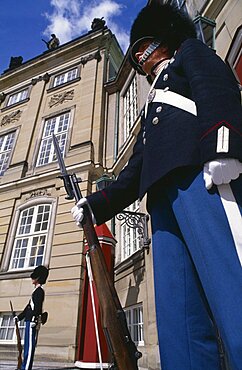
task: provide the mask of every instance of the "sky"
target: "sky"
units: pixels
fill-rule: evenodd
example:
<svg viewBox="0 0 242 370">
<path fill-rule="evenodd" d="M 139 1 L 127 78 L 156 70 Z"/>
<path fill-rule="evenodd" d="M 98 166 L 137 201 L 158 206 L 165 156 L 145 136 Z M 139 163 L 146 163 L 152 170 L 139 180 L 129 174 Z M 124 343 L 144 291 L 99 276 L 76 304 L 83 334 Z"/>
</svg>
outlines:
<svg viewBox="0 0 242 370">
<path fill-rule="evenodd" d="M 25 62 L 41 54 L 47 49 L 42 39 L 49 40 L 53 32 L 59 38 L 61 45 L 84 34 L 90 30 L 93 18 L 99 18 L 104 17 L 107 26 L 116 36 L 123 51 L 126 52 L 129 41 L 129 32 L 133 21 L 138 13 L 146 4 L 148 0 L 52 0 L 0 0 L 0 74 L 8 68 L 11 56 L 15 57 L 22 56 Z"/>
</svg>

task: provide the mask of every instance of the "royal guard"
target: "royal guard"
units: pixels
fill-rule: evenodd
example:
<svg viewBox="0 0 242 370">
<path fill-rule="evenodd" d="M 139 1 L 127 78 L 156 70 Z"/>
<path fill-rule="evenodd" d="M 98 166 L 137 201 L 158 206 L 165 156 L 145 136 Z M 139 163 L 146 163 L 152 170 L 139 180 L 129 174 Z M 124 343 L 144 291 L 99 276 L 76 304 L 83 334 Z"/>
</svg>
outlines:
<svg viewBox="0 0 242 370">
<path fill-rule="evenodd" d="M 142 9 L 132 26 L 130 40 L 130 61 L 135 70 L 148 78 L 151 86 L 142 116 L 141 127 L 130 160 L 115 182 L 105 189 L 80 200 L 72 210 L 75 221 L 80 222 L 83 217 L 82 204 L 89 204 L 98 225 L 102 224 L 136 200 L 147 194 L 147 208 L 151 216 L 153 241 L 154 277 L 157 323 L 162 370 L 221 370 L 220 352 L 217 339 L 219 331 L 228 359 L 230 369 L 239 370 L 242 365 L 242 219 L 242 118 L 241 99 L 238 84 L 231 71 L 213 50 L 197 39 L 194 24 L 187 15 L 168 4 L 151 3 Z"/>
<path fill-rule="evenodd" d="M 41 323 L 44 324 L 47 319 L 47 312 L 43 313 L 43 305 L 45 294 L 43 286 L 46 282 L 49 272 L 47 268 L 42 265 L 38 265 L 30 275 L 34 288 L 31 298 L 26 306 L 22 312 L 13 318 L 17 321 L 25 320 L 24 352 L 23 360 L 22 362 L 21 369 L 17 370 L 31 370 L 33 363 L 35 348 L 37 343 L 37 339 L 39 327 Z"/>
</svg>

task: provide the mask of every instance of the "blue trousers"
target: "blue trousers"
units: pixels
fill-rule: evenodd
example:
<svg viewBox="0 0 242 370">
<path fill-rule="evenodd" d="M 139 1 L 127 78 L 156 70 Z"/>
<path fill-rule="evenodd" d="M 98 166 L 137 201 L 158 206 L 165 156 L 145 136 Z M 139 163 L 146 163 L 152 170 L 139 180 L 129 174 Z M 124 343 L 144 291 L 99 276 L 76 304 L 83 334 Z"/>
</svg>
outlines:
<svg viewBox="0 0 242 370">
<path fill-rule="evenodd" d="M 21 370 L 31 370 L 32 368 L 34 356 L 35 349 L 36 331 L 36 327 L 31 328 L 31 322 L 29 321 L 25 321 L 25 327 L 24 346 L 24 354 L 23 361 L 21 366 Z"/>
<path fill-rule="evenodd" d="M 149 204 L 152 226 L 155 292 L 158 335 L 162 370 L 217 370 L 221 368 L 214 320 L 221 335 L 228 358 L 230 369 L 237 370 L 242 370 L 242 268 L 231 227 L 217 187 L 213 186 L 212 191 L 206 191 L 201 171 L 195 170 L 174 171 L 171 175 L 153 191 Z M 235 198 L 235 203 L 239 213 L 238 222 L 241 223 L 242 203 L 242 175 L 240 178 L 231 182 L 232 193 Z M 242 244 L 242 227 L 240 231 Z"/>
</svg>

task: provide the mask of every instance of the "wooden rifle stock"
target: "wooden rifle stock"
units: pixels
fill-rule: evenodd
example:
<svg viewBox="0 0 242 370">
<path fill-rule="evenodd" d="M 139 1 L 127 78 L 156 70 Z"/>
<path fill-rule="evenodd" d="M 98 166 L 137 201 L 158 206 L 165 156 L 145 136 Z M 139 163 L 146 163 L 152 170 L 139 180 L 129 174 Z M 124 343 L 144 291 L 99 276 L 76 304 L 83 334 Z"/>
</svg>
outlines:
<svg viewBox="0 0 242 370">
<path fill-rule="evenodd" d="M 112 280 L 107 269 L 106 263 L 94 228 L 90 212 L 88 206 L 84 206 L 84 218 L 82 225 L 89 249 L 88 251 L 91 263 L 93 276 L 100 305 L 102 325 L 106 338 L 109 349 L 113 357 L 114 363 L 115 363 L 113 369 L 126 370 L 138 370 L 137 361 L 141 356 L 130 336 L 126 321 L 126 317 L 121 305 Z"/>
<path fill-rule="evenodd" d="M 20 369 L 22 364 L 22 349 L 21 338 L 19 329 L 17 320 L 14 319 L 15 323 L 16 336 L 17 340 L 18 357 L 18 362 L 17 369 Z M 14 318 L 15 314 L 13 308 L 12 302 L 10 301 L 10 302 L 11 311 Z"/>
<path fill-rule="evenodd" d="M 137 360 L 143 355 L 137 350 L 136 346 L 132 340 L 127 326 L 126 317 L 113 284 L 113 282 L 109 274 L 102 250 L 100 246 L 96 232 L 93 224 L 90 210 L 87 204 L 83 206 L 84 214 L 84 218 L 82 222 L 83 229 L 89 248 L 88 252 L 91 264 L 93 277 L 95 284 L 100 306 L 102 326 L 110 352 L 112 356 L 113 366 L 109 369 L 116 370 L 138 370 Z M 75 174 L 68 175 L 58 143 L 57 139 L 52 133 L 52 137 L 63 181 L 67 194 L 67 199 L 75 199 L 77 203 L 82 197 L 77 179 Z"/>
</svg>

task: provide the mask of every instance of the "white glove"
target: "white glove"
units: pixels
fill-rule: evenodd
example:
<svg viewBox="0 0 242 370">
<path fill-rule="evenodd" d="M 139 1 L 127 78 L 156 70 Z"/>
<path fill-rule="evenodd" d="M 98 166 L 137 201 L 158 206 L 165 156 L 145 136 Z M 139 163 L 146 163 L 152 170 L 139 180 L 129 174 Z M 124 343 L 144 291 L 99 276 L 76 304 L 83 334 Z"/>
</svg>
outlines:
<svg viewBox="0 0 242 370">
<path fill-rule="evenodd" d="M 93 223 L 94 223 L 95 225 L 96 221 L 90 206 L 86 198 L 81 198 L 77 203 L 71 210 L 72 215 L 75 222 L 76 222 L 77 226 L 81 226 L 81 223 L 84 217 L 84 213 L 83 208 L 84 205 L 88 205 L 89 209 L 91 213 Z"/>
<path fill-rule="evenodd" d="M 35 323 L 34 321 L 30 323 L 30 327 L 32 328 L 36 327 L 36 321 Z"/>
<path fill-rule="evenodd" d="M 209 190 L 214 183 L 216 185 L 227 184 L 231 182 L 231 180 L 237 179 L 242 171 L 242 163 L 237 159 L 228 158 L 224 159 L 219 159 L 204 163 L 203 176 L 207 190 Z"/>
<path fill-rule="evenodd" d="M 13 318 L 15 322 L 18 322 L 19 320 L 18 316 L 14 316 Z"/>
</svg>

